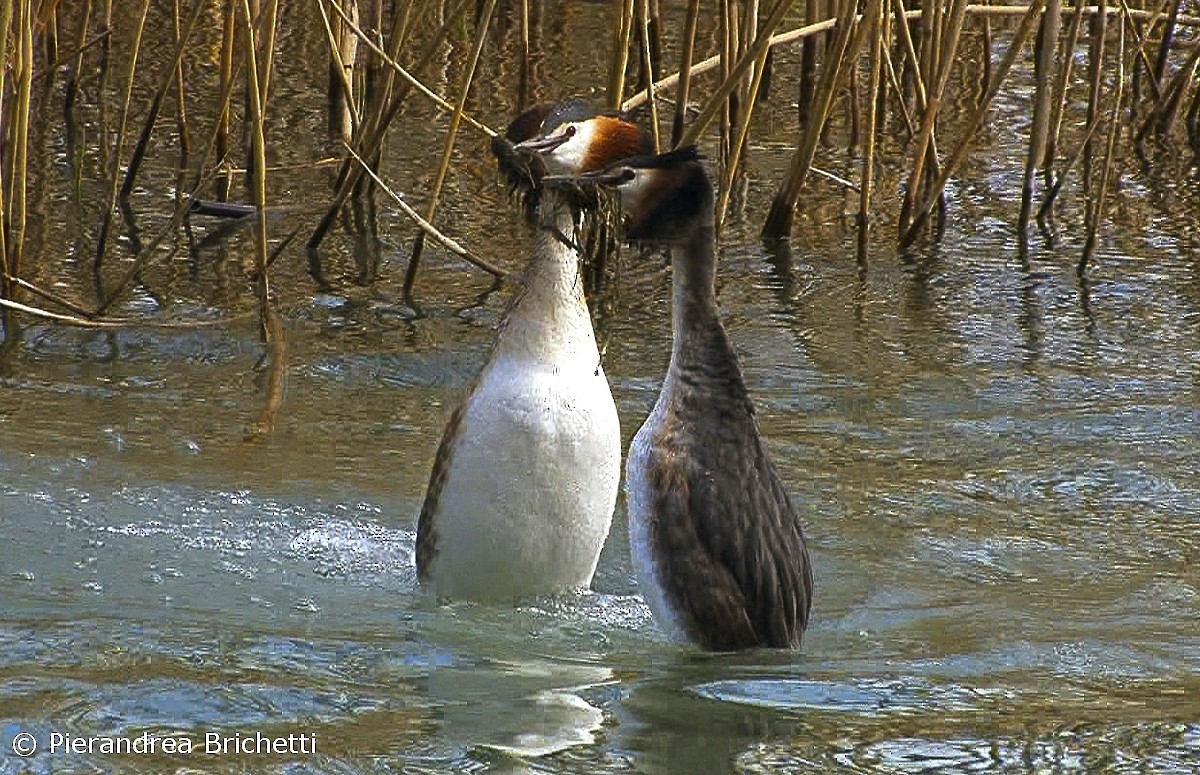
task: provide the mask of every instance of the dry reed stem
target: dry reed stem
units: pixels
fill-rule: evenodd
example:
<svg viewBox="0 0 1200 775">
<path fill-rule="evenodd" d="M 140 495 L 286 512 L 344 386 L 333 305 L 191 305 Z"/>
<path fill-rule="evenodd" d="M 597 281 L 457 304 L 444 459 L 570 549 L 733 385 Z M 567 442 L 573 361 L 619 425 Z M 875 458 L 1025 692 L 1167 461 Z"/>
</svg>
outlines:
<svg viewBox="0 0 1200 775">
<path fill-rule="evenodd" d="M 6 99 L 8 92 L 7 85 L 8 65 L 10 61 L 19 62 L 18 58 L 10 58 L 9 43 L 13 14 L 13 0 L 5 0 L 0 7 L 0 143 L 12 147 L 13 143 L 4 134 L 5 130 L 12 131 L 12 123 L 9 113 L 9 103 Z M 0 269 L 3 273 L 0 284 L 0 298 L 6 298 L 13 295 L 12 281 L 15 274 L 9 264 L 9 236 L 7 225 L 9 218 L 4 216 L 9 213 L 8 204 L 10 197 L 3 184 L 4 180 L 15 181 L 14 170 L 7 170 L 0 166 Z M 9 320 L 6 309 L 0 321 L 7 336 Z M 7 154 L 0 154 L 0 163 L 7 160 Z"/>
<path fill-rule="evenodd" d="M 1123 93 L 1124 77 L 1125 16 L 1118 16 L 1117 53 L 1116 59 L 1117 75 L 1109 122 L 1104 161 L 1099 187 L 1094 207 L 1090 215 L 1084 249 L 1076 269 L 1077 275 L 1083 275 L 1096 247 L 1099 226 L 1104 217 L 1105 203 L 1108 189 L 1115 165 L 1114 154 L 1116 140 L 1119 130 L 1119 118 Z"/>
<path fill-rule="evenodd" d="M 384 49 L 346 15 L 338 6 L 334 5 L 333 8 L 361 41 L 365 44 L 391 68 L 413 87 L 445 112 L 459 115 L 461 120 L 491 138 L 496 137 L 498 133 L 466 112 L 461 112 L 442 97 L 426 86 L 407 69 L 390 56 Z M 449 21 L 443 27 L 443 31 L 448 30 L 451 26 Z M 468 4 L 463 3 L 462 8 Z"/>
<path fill-rule="evenodd" d="M 869 24 L 861 24 L 861 19 L 850 5 L 847 13 L 838 20 L 836 38 L 829 44 L 821 70 L 821 77 L 814 95 L 813 110 L 804 128 L 800 143 L 794 152 L 787 176 L 773 200 L 762 231 L 763 239 L 770 241 L 783 239 L 790 234 L 796 204 L 810 171 L 820 137 L 843 75 L 853 69 L 847 65 L 856 58 Z M 867 11 L 875 10 L 881 0 L 871 0 Z"/>
<path fill-rule="evenodd" d="M 1078 166 L 1083 158 L 1089 142 L 1100 123 L 1100 117 L 1096 116 L 1088 125 L 1084 131 L 1082 141 L 1076 153 L 1050 188 L 1037 214 L 1038 221 L 1043 222 L 1048 215 L 1056 198 L 1066 181 L 1070 172 Z"/>
<path fill-rule="evenodd" d="M 1062 55 L 1062 64 L 1059 69 L 1054 96 L 1051 103 L 1052 109 L 1045 153 L 1045 173 L 1048 183 L 1052 177 L 1052 167 L 1061 131 L 1063 115 L 1067 101 L 1067 92 L 1074 63 L 1073 53 L 1076 48 L 1084 15 L 1081 11 L 1086 0 L 1077 0 L 1074 13 L 1069 24 L 1066 39 L 1061 47 Z M 1039 211 L 1039 222 L 1046 210 L 1044 205 Z"/>
<path fill-rule="evenodd" d="M 1092 16 L 1092 43 L 1089 53 L 1089 90 L 1087 110 L 1087 118 L 1088 124 L 1101 113 L 1101 100 L 1106 34 L 1107 13 L 1098 13 Z M 1092 161 L 1092 147 L 1090 139 L 1085 145 L 1083 175 L 1085 190 L 1090 190 Z M 1105 4 L 1102 0 L 1101 6 L 1102 10 Z"/>
<path fill-rule="evenodd" d="M 873 37 L 870 55 L 867 97 L 866 137 L 864 144 L 860 177 L 861 183 L 860 188 L 856 253 L 859 264 L 865 267 L 869 245 L 871 198 L 873 183 L 873 172 L 877 130 L 877 111 L 881 97 L 882 75 L 882 61 L 884 57 L 883 41 L 889 31 L 884 29 L 889 17 L 881 2 L 876 23 L 880 33 Z"/>
<path fill-rule="evenodd" d="M 259 92 L 260 112 L 265 115 L 270 92 L 273 72 L 274 53 L 278 16 L 278 0 L 268 0 L 266 8 L 266 17 L 261 20 L 251 20 L 250 24 L 260 24 L 266 33 L 261 42 L 262 55 L 259 61 Z"/>
<path fill-rule="evenodd" d="M 222 19 L 222 40 L 219 67 L 219 77 L 218 84 L 222 97 L 219 103 L 220 107 L 215 128 L 215 156 L 218 164 L 223 164 L 230 152 L 230 128 L 232 111 L 230 102 L 234 80 L 235 14 L 234 4 L 231 0 L 225 4 Z"/>
<path fill-rule="evenodd" d="M 641 12 L 641 36 L 643 47 L 642 54 L 644 66 L 644 75 L 647 85 L 652 135 L 655 153 L 659 153 L 662 146 L 657 102 L 653 86 L 654 77 L 650 38 L 651 34 L 649 7 L 649 0 L 638 0 Z"/>
<path fill-rule="evenodd" d="M 628 52 L 633 23 L 634 0 L 614 0 L 617 17 L 617 23 L 614 27 L 607 94 L 608 107 L 615 109 L 622 104 L 625 76 L 628 63 Z M 647 100 L 650 92 L 647 91 Z"/>
<path fill-rule="evenodd" d="M 681 146 L 693 145 L 715 117 L 723 108 L 725 102 L 738 86 L 740 82 L 754 63 L 771 44 L 771 36 L 778 27 L 792 4 L 792 0 L 778 0 L 755 39 L 744 55 L 732 67 L 729 74 L 713 93 L 698 117 L 685 131 L 680 141 Z"/>
<path fill-rule="evenodd" d="M 1039 31 L 1035 55 L 1035 72 L 1036 80 L 1030 140 L 1023 178 L 1018 226 L 1019 237 L 1024 240 L 1033 208 L 1035 174 L 1038 167 L 1044 164 L 1045 155 L 1049 145 L 1049 134 L 1051 126 L 1051 79 L 1061 23 L 1061 0 L 1048 0 Z"/>
<path fill-rule="evenodd" d="M 506 277 L 510 273 L 469 250 L 439 230 L 432 224 L 426 220 L 410 206 L 381 179 L 347 143 L 346 150 L 352 159 L 362 166 L 363 170 L 382 191 L 424 232 L 449 251 L 481 269 L 499 278 Z"/>
<path fill-rule="evenodd" d="M 256 287 L 260 308 L 260 326 L 263 342 L 271 342 L 275 330 L 271 325 L 269 278 L 267 270 L 268 248 L 268 237 L 266 211 L 266 173 L 263 95 L 261 89 L 259 64 L 257 60 L 255 22 L 248 0 L 243 0 L 243 10 L 246 17 L 244 30 L 247 83 L 250 111 L 251 154 L 253 158 L 251 188 L 252 198 L 257 211 L 257 221 L 255 236 L 257 279 Z M 274 15 L 268 15 L 268 19 L 273 19 Z M 274 38 L 269 33 L 267 39 Z"/>
<path fill-rule="evenodd" d="M 1149 78 L 1151 89 L 1154 93 L 1154 97 L 1157 101 L 1162 98 L 1161 77 L 1158 73 L 1155 65 L 1151 64 L 1145 52 L 1145 47 L 1148 41 L 1143 38 L 1138 30 L 1130 8 L 1125 0 L 1120 0 L 1121 11 L 1127 22 L 1126 28 L 1133 35 L 1136 45 L 1136 54 L 1141 61 Z M 1170 26 L 1164 34 L 1159 50 L 1160 58 L 1169 53 L 1170 39 Z M 1152 29 L 1162 18 L 1149 20 L 1148 29 Z"/>
<path fill-rule="evenodd" d="M 177 42 L 172 66 L 164 72 L 163 78 L 152 98 L 143 127 L 130 159 L 118 197 L 118 202 L 127 200 L 133 188 L 162 106 L 162 102 L 181 68 L 186 44 L 203 7 L 206 0 L 194 0 L 193 6 Z"/>
<path fill-rule="evenodd" d="M 373 159 L 378 156 L 387 128 L 406 100 L 409 92 L 414 87 L 433 98 L 436 104 L 443 105 L 452 110 L 447 104 L 415 78 L 388 53 L 368 38 L 356 25 L 351 25 L 357 35 L 391 70 L 404 78 L 406 84 L 391 95 L 386 109 L 369 114 L 367 127 L 358 143 L 362 156 Z M 344 162 L 338 176 L 334 196 L 306 245 L 309 250 L 315 250 L 333 224 L 342 207 L 362 179 L 362 168 L 347 158 Z M 455 22 L 468 6 L 468 0 L 461 0 L 457 7 L 447 14 L 444 22 L 418 58 L 413 69 L 420 70 L 430 61 Z M 482 131 L 490 137 L 496 137 L 496 132 L 478 123 Z M 470 118 L 464 114 L 464 119 L 476 126 Z"/>
<path fill-rule="evenodd" d="M 110 190 L 102 217 L 94 260 L 94 271 L 98 273 L 106 252 L 109 232 L 111 228 L 113 212 L 116 208 L 121 184 L 120 165 L 137 65 L 140 52 L 140 45 L 151 0 L 144 0 L 135 31 L 125 91 L 118 123 L 118 129 L 109 158 Z"/>
<path fill-rule="evenodd" d="M 134 318 L 91 318 L 84 316 L 62 314 L 14 301 L 10 299 L 0 298 L 0 309 L 18 312 L 34 317 L 66 324 L 78 327 L 100 329 L 137 328 L 151 328 L 181 330 L 189 330 L 228 326 L 232 324 L 248 320 L 254 313 L 245 313 L 217 319 L 194 321 L 158 321 L 142 317 Z M 54 300 L 61 305 L 66 303 L 59 300 Z"/>
<path fill-rule="evenodd" d="M 186 169 L 190 148 L 190 139 L 189 124 L 187 119 L 186 96 L 182 58 L 176 60 L 174 76 L 176 105 L 176 126 L 179 139 L 180 151 L 179 170 Z M 180 0 L 173 0 L 173 21 L 176 45 L 181 48 L 185 37 L 181 28 L 180 19 Z M 177 186 L 176 193 L 177 198 L 181 193 Z"/>
<path fill-rule="evenodd" d="M 487 33 L 496 5 L 496 0 L 486 0 L 483 12 L 480 16 L 474 41 L 454 112 L 451 116 L 441 160 L 424 217 L 425 221 L 432 222 L 451 161 L 455 143 L 465 107 L 477 69 L 480 56 L 487 37 Z M 406 299 L 411 297 L 424 244 L 425 231 L 418 234 L 413 246 L 405 276 L 402 292 Z"/>
<path fill-rule="evenodd" d="M 331 23 L 323 1 L 316 4 L 322 20 L 332 60 L 331 70 L 335 77 L 339 87 L 337 108 L 342 118 L 340 129 L 343 142 L 350 142 L 359 130 L 361 120 L 354 100 L 353 87 L 348 71 L 354 66 L 353 62 L 347 63 L 347 51 L 353 58 L 353 49 L 356 48 L 357 40 L 352 34 L 339 36 Z M 347 47 L 347 37 L 352 43 Z"/>
<path fill-rule="evenodd" d="M 1043 3 L 1039 1 L 1032 4 L 1026 12 L 996 73 L 990 89 L 978 106 L 963 135 L 957 142 L 954 150 L 944 164 L 943 169 L 933 187 L 933 191 L 925 197 L 920 206 L 914 211 L 912 222 L 901 232 L 900 247 L 905 249 L 914 241 L 950 177 L 954 173 L 965 158 L 971 142 L 986 118 L 992 102 L 1017 58 L 1018 53 L 1026 44 L 1040 15 Z"/>
<path fill-rule="evenodd" d="M 750 125 L 756 103 L 756 99 L 766 71 L 765 62 L 770 48 L 764 49 L 755 67 L 753 80 L 748 93 L 735 140 L 731 146 L 729 158 L 726 162 L 715 212 L 717 235 L 721 233 L 734 181 L 744 148 L 748 140 Z"/>
<path fill-rule="evenodd" d="M 692 66 L 692 60 L 698 23 L 700 0 L 689 0 L 687 11 L 682 47 L 671 139 L 671 146 L 676 149 L 683 134 L 690 89 Z M 652 89 L 648 86 L 646 93 L 650 93 Z"/>
<path fill-rule="evenodd" d="M 253 160 L 252 193 L 257 212 L 255 235 L 256 259 L 256 288 L 259 304 L 259 323 L 261 337 L 266 346 L 266 358 L 269 365 L 269 374 L 264 405 L 257 419 L 251 425 L 246 438 L 255 440 L 271 432 L 283 403 L 286 387 L 287 363 L 287 347 L 283 328 L 278 315 L 271 306 L 268 267 L 268 237 L 266 211 L 266 171 L 264 121 L 266 104 L 265 83 L 260 83 L 260 77 L 266 77 L 269 71 L 260 70 L 256 45 L 255 22 L 248 0 L 242 0 L 245 17 L 246 73 L 250 112 L 251 151 Z M 261 23 L 268 28 L 263 45 L 269 48 L 274 38 L 274 25 L 278 15 L 271 9 Z M 261 66 L 269 66 L 272 60 L 269 55 Z"/>
<path fill-rule="evenodd" d="M 27 2 L 18 7 L 18 14 L 14 20 L 10 6 L 1 15 L 9 17 L 9 24 L 15 24 L 16 46 L 8 55 L 12 56 L 13 68 L 17 75 L 15 87 L 16 104 L 10 117 L 5 115 L 6 103 L 0 104 L 0 119 L 10 119 L 4 123 L 11 133 L 8 137 L 0 136 L 0 142 L 7 143 L 11 164 L 8 174 L 10 190 L 5 198 L 9 209 L 3 210 L 10 222 L 5 230 L 0 231 L 0 240 L 4 241 L 4 297 L 15 295 L 10 279 L 19 275 L 22 267 L 27 214 L 26 189 L 28 166 L 28 145 L 30 102 L 34 72 L 33 51 L 33 25 L 32 8 Z M 0 32 L 7 42 L 9 27 L 4 27 Z M 5 315 L 5 336 L 9 334 L 9 318 Z M 6 69 L 9 60 L 7 56 L 0 64 L 0 69 Z M 0 180 L 4 176 L 0 170 Z"/>
<path fill-rule="evenodd" d="M 523 112 L 529 105 L 530 99 L 529 92 L 532 69 L 530 42 L 530 23 L 529 0 L 521 0 L 520 7 L 521 13 L 519 31 L 520 57 L 518 83 L 517 115 Z"/>
<path fill-rule="evenodd" d="M 835 25 L 835 19 L 828 19 L 810 23 L 795 29 L 772 35 L 769 46 L 774 47 L 804 40 L 814 35 L 830 31 Z M 971 4 L 966 7 L 966 14 L 984 17 L 999 16 L 1022 16 L 1028 13 L 1032 5 L 1012 5 L 994 6 L 979 4 Z M 707 73 L 720 65 L 720 56 L 713 56 L 691 64 L 689 70 L 691 76 Z M 644 88 L 620 103 L 619 110 L 626 112 L 641 106 L 649 98 Z M 658 79 L 654 84 L 655 92 L 660 93 L 679 83 L 679 72 Z M 1178 26 L 1200 27 L 1200 17 L 1181 14 L 1177 20 Z M 1137 19 L 1154 19 L 1155 13 L 1133 9 L 1130 14 Z M 1085 6 L 1082 12 L 1093 17 L 1099 12 L 1097 6 Z M 905 18 L 916 19 L 921 11 L 905 11 Z M 1120 13 L 1119 9 L 1107 7 L 1106 14 Z"/>
</svg>

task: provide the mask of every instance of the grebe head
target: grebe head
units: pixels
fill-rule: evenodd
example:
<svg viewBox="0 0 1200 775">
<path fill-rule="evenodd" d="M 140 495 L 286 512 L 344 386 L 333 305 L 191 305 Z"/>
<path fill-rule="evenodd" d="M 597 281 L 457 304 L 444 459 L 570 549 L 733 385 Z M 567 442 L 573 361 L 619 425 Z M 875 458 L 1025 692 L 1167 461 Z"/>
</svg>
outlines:
<svg viewBox="0 0 1200 775">
<path fill-rule="evenodd" d="M 620 192 L 622 208 L 627 215 L 626 240 L 654 244 L 669 244 L 683 242 L 692 237 L 698 229 L 713 224 L 713 188 L 695 147 L 690 146 L 662 154 L 630 158 L 611 164 L 601 171 L 582 177 L 603 186 L 614 187 Z"/>
<path fill-rule="evenodd" d="M 599 170 L 616 161 L 653 152 L 653 141 L 641 127 L 614 114 L 600 114 L 581 120 L 565 121 L 541 135 L 517 144 L 516 150 L 539 154 L 550 173 L 560 175 L 576 175 Z"/>
</svg>

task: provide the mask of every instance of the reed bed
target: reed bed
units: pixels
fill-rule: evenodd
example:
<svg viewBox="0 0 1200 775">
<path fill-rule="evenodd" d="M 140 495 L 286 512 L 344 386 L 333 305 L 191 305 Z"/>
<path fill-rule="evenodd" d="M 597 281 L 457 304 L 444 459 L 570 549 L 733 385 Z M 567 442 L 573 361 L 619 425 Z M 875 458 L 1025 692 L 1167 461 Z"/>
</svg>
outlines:
<svg viewBox="0 0 1200 775">
<path fill-rule="evenodd" d="M 444 133 L 419 139 L 430 149 L 440 148 L 434 181 L 414 207 L 401 202 L 415 229 L 403 291 L 410 297 L 416 288 L 426 237 L 497 278 L 509 269 L 438 228 L 438 209 L 462 130 L 492 139 L 499 134 L 466 110 L 478 72 L 515 72 L 516 105 L 529 105 L 537 51 L 531 51 L 531 16 L 559 12 L 558 4 L 521 0 L 373 0 L 318 0 L 281 14 L 277 0 L 147 0 L 116 15 L 111 1 L 4 0 L 0 12 L 4 67 L 0 72 L 0 310 L 5 340 L 19 336 L 21 321 L 36 318 L 92 327 L 146 323 L 112 318 L 111 312 L 150 262 L 161 261 L 194 210 L 255 213 L 255 260 L 246 275 L 271 361 L 273 397 L 257 427 L 268 429 L 282 393 L 286 354 L 270 281 L 273 262 L 289 246 L 305 245 L 311 265 L 348 206 L 389 189 L 380 176 L 390 125 L 401 111 L 419 102 L 449 115 Z M 636 112 L 662 149 L 699 142 L 710 152 L 719 184 L 718 223 L 723 225 L 765 103 L 795 103 L 799 123 L 786 173 L 777 181 L 761 234 L 767 243 L 787 243 L 793 232 L 798 205 L 816 174 L 857 192 L 857 259 L 864 263 L 871 245 L 891 240 L 899 249 L 938 235 L 937 223 L 952 214 L 946 187 L 960 176 L 998 97 L 1013 88 L 1012 72 L 1034 73 L 1027 147 L 1014 219 L 1023 242 L 1053 232 L 1056 209 L 1069 194 L 1084 218 L 1085 239 L 1075 270 L 1083 274 L 1094 257 L 1118 176 L 1130 158 L 1150 159 L 1158 147 L 1200 154 L 1200 10 L 1180 0 L 1136 3 L 1128 0 L 922 3 L 903 0 L 677 0 L 612 0 L 606 84 L 598 84 L 608 108 Z M 30 119 L 34 95 L 50 96 L 55 79 L 62 79 L 61 129 L 73 159 L 87 142 L 106 159 L 100 223 L 83 231 L 92 239 L 94 287 L 91 298 L 67 298 L 29 280 L 26 250 L 30 165 Z M 270 252 L 268 131 L 281 111 L 275 97 L 280 25 L 314 24 L 329 62 L 329 128 L 342 150 L 328 201 L 308 203 L 306 223 Z M 170 130 L 169 110 L 177 138 L 177 158 L 153 161 L 178 170 L 175 205 L 149 240 L 137 235 L 126 210 L 156 135 Z M 188 79 L 198 77 L 194 33 L 205 21 L 217 28 L 216 105 L 189 103 Z M 101 106 L 104 131 L 83 136 L 72 125 L 83 79 L 121 97 Z M 169 67 L 152 69 L 141 55 L 148 16 L 168 18 Z M 879 190 L 880 147 L 902 148 L 904 173 L 901 190 Z M 784 50 L 798 49 L 798 92 L 782 93 L 774 76 Z M 431 77 L 451 48 L 468 51 L 457 82 L 435 85 Z M 114 239 L 124 237 L 136 250 L 114 282 L 106 268 Z M 515 18 L 517 62 L 500 61 L 506 48 L 488 44 Z M 112 40 L 133 41 L 121 72 L 114 71 Z M 1068 113 L 1085 103 L 1084 131 L 1068 131 Z M 846 140 L 841 161 L 829 151 L 833 129 Z M 890 233 L 876 226 L 883 211 L 897 227 Z M 823 168 L 833 165 L 852 170 L 848 180 Z M 967 39 L 983 49 L 979 57 L 964 54 Z M 140 132 L 133 138 L 131 117 L 141 118 Z"/>
</svg>

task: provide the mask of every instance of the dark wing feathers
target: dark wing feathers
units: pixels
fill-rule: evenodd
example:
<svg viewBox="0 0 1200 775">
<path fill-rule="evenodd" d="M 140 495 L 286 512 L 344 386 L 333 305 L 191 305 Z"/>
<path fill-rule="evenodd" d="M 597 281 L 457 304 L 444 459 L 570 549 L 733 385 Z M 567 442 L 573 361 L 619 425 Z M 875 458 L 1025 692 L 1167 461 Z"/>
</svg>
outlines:
<svg viewBox="0 0 1200 775">
<path fill-rule="evenodd" d="M 431 565 L 437 555 L 437 533 L 433 515 L 437 512 L 441 494 L 449 477 L 450 462 L 454 446 L 460 434 L 468 402 L 465 397 L 458 404 L 450 416 L 437 449 L 425 497 L 418 520 L 416 544 L 416 564 L 418 576 L 422 581 L 429 577 Z"/>
<path fill-rule="evenodd" d="M 692 412 L 685 401 L 676 402 L 660 442 L 674 460 L 669 479 L 658 482 L 657 524 L 665 563 L 663 580 L 693 638 L 707 649 L 728 650 L 755 646 L 796 647 L 807 624 L 812 588 L 811 568 L 798 517 L 757 432 L 753 410 L 739 373 L 720 375 L 737 383 L 704 392 L 704 416 L 717 420 L 703 430 L 703 443 L 699 443 L 693 421 L 701 412 Z"/>
<path fill-rule="evenodd" d="M 662 562 L 661 575 L 666 594 L 689 636 L 706 649 L 722 651 L 742 648 L 757 641 L 754 625 L 747 612 L 746 600 L 728 567 L 717 558 L 703 540 L 690 505 L 692 484 L 695 478 L 685 440 L 673 433 L 673 424 L 669 423 L 656 440 L 651 458 L 652 486 L 658 495 L 655 501 L 650 540 Z"/>
</svg>

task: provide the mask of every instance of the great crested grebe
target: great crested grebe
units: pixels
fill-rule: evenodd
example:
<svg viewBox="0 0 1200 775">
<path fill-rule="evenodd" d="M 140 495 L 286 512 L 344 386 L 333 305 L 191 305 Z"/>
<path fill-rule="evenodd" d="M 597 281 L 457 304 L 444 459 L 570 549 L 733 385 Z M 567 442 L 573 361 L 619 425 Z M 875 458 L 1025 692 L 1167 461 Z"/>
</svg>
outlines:
<svg viewBox="0 0 1200 775">
<path fill-rule="evenodd" d="M 547 175 L 574 175 L 597 171 L 616 160 L 653 153 L 653 141 L 649 133 L 620 114 L 596 112 L 582 99 L 570 98 L 559 102 L 539 104 L 521 113 L 509 125 L 503 137 L 492 138 L 492 150 L 513 191 L 518 192 L 528 214 L 535 212 L 542 179 Z"/>
<path fill-rule="evenodd" d="M 417 575 L 440 596 L 464 599 L 508 599 L 581 590 L 589 586 L 611 523 L 620 480 L 620 432 L 615 404 L 604 374 L 580 277 L 578 252 L 564 241 L 574 228 L 571 209 L 563 196 L 544 187 L 535 244 L 522 284 L 500 326 L 491 356 L 466 396 L 451 415 L 438 448 L 418 523 L 416 553 Z"/>
<path fill-rule="evenodd" d="M 801 523 L 764 445 L 738 360 L 720 319 L 715 293 L 713 189 L 694 147 L 617 163 L 589 178 L 618 188 L 627 217 L 627 240 L 670 247 L 673 276 L 673 343 L 669 367 L 656 404 L 632 442 L 627 461 L 626 486 L 631 552 L 641 591 L 654 616 L 672 639 L 693 642 L 708 650 L 724 651 L 763 646 L 781 648 L 798 647 L 809 617 L 813 577 Z"/>
</svg>

